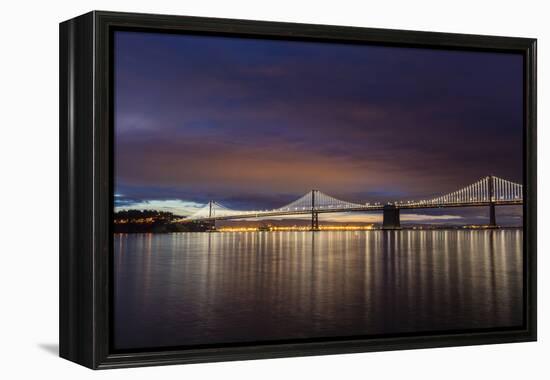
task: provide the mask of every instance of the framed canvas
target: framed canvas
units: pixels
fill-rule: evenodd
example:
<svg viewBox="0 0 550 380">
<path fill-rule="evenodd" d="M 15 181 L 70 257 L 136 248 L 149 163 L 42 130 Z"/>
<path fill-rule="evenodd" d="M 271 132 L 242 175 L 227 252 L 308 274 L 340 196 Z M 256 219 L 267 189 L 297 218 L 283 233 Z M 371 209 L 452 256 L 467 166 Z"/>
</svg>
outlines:
<svg viewBox="0 0 550 380">
<path fill-rule="evenodd" d="M 93 369 L 105 368 L 531 341 L 536 340 L 536 43 L 534 39 L 94 11 L 60 24 L 60 356 Z"/>
</svg>

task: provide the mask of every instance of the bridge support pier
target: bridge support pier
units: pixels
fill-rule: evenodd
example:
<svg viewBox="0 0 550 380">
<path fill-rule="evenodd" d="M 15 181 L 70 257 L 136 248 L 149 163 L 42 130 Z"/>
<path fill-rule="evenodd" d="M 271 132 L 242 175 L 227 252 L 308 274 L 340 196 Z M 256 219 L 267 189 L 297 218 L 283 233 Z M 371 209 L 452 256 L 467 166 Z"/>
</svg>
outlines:
<svg viewBox="0 0 550 380">
<path fill-rule="evenodd" d="M 490 221 L 489 222 L 489 226 L 495 228 L 497 227 L 496 220 L 495 208 L 495 204 L 493 203 L 491 203 L 489 207 L 489 217 Z"/>
<path fill-rule="evenodd" d="M 315 231 L 319 230 L 318 215 L 318 213 L 314 211 L 316 207 L 316 205 L 315 200 L 316 202 L 315 196 L 318 191 L 319 190 L 312 189 L 311 192 L 311 231 Z"/>
<path fill-rule="evenodd" d="M 314 231 L 318 231 L 319 229 L 319 224 L 318 213 L 312 213 L 311 226 L 311 230 Z"/>
<path fill-rule="evenodd" d="M 211 220 L 207 225 L 207 231 L 216 231 L 216 220 Z"/>
<path fill-rule="evenodd" d="M 399 229 L 401 228 L 400 223 L 400 210 L 394 205 L 385 205 L 383 209 L 383 223 L 382 228 L 386 230 Z"/>
</svg>

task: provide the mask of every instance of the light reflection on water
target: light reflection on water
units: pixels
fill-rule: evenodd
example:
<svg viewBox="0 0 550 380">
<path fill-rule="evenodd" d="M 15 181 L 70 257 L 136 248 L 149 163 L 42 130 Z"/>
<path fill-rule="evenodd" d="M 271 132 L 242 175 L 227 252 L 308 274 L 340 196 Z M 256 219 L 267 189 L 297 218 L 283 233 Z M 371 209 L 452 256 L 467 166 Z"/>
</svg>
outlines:
<svg viewBox="0 0 550 380">
<path fill-rule="evenodd" d="M 120 349 L 324 337 L 516 326 L 522 324 L 522 231 L 510 230 L 358 231 L 304 232 L 248 232 L 115 235 L 115 346 Z"/>
</svg>

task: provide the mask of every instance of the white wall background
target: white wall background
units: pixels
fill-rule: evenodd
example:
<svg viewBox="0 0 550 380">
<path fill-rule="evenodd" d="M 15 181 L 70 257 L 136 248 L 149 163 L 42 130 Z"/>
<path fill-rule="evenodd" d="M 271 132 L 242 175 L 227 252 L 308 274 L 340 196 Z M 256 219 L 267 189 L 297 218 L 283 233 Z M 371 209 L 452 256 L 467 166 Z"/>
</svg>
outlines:
<svg viewBox="0 0 550 380">
<path fill-rule="evenodd" d="M 550 242 L 548 236 L 550 208 L 543 198 L 549 196 L 550 143 L 545 121 L 549 104 L 550 68 L 550 13 L 545 1 L 526 0 L 506 1 L 463 0 L 454 2 L 437 0 L 317 1 L 282 0 L 262 1 L 228 0 L 170 1 L 166 0 L 80 1 L 13 1 L 2 4 L 1 39 L 0 188 L 1 213 L 0 218 L 0 376 L 5 379 L 34 378 L 81 379 L 94 377 L 114 379 L 231 378 L 247 379 L 260 378 L 273 379 L 308 378 L 312 379 L 357 378 L 488 379 L 549 378 L 550 332 L 548 325 L 549 262 L 546 257 Z M 283 359 L 104 371 L 94 372 L 56 357 L 58 328 L 58 22 L 95 9 L 343 25 L 433 31 L 535 37 L 539 39 L 538 123 L 539 139 L 539 342 L 531 343 Z"/>
</svg>

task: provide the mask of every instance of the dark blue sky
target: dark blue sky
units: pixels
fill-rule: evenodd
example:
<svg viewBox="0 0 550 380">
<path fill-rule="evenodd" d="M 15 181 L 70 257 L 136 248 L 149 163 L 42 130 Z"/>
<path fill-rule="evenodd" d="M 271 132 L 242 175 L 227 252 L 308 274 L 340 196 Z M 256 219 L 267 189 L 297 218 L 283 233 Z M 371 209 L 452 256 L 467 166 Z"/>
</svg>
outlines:
<svg viewBox="0 0 550 380">
<path fill-rule="evenodd" d="M 522 183 L 522 56 L 513 54 L 455 51 L 290 41 L 127 32 L 116 32 L 115 37 L 115 186 L 117 206 L 127 208 L 165 208 L 184 214 L 213 198 L 231 208 L 246 209 L 280 207 L 313 188 L 346 200 L 368 202 L 424 198 L 455 190 L 490 174 Z M 486 214 L 486 210 L 471 210 L 461 213 L 469 218 Z M 510 209 L 511 221 L 518 210 Z"/>
</svg>

